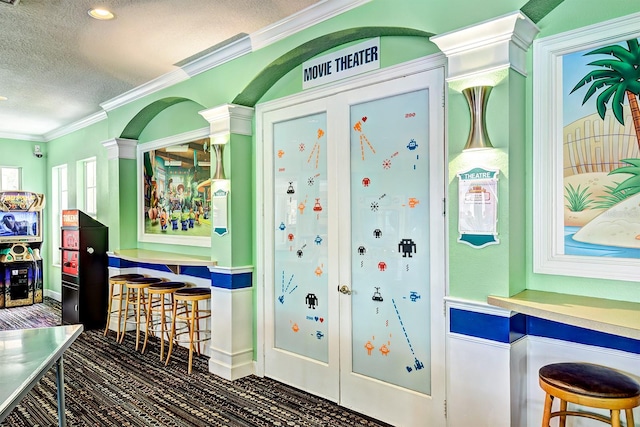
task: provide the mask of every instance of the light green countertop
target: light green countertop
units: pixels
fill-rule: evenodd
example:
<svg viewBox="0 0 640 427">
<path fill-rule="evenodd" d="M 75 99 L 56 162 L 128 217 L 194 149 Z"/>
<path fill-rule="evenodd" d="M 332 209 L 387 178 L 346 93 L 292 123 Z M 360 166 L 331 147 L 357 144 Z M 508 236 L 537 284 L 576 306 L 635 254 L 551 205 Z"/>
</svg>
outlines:
<svg viewBox="0 0 640 427">
<path fill-rule="evenodd" d="M 636 303 L 623 301 L 531 290 L 526 290 L 511 297 L 489 296 L 487 300 L 488 304 L 524 314 L 585 328 L 630 338 L 640 340 L 640 303 Z"/>
<path fill-rule="evenodd" d="M 158 264 L 164 264 L 188 266 L 214 266 L 218 263 L 206 256 L 185 255 L 177 253 L 164 252 L 142 249 L 118 249 L 114 251 L 115 255 L 123 259 L 131 261 Z"/>
</svg>

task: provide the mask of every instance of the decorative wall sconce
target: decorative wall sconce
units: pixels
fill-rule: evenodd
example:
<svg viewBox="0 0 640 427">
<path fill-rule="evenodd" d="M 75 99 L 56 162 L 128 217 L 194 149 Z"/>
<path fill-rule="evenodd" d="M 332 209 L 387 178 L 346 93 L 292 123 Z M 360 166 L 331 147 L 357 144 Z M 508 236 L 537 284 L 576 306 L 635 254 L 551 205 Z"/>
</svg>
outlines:
<svg viewBox="0 0 640 427">
<path fill-rule="evenodd" d="M 212 206 L 213 210 L 212 221 L 213 230 L 216 235 L 223 236 L 229 232 L 228 221 L 228 199 L 230 183 L 225 174 L 224 169 L 224 161 L 223 156 L 224 152 L 224 148 L 227 142 L 226 138 L 220 138 L 223 142 L 213 140 L 211 146 L 216 156 L 215 170 L 212 177 L 212 184 L 211 188 L 212 194 Z"/>
<path fill-rule="evenodd" d="M 215 171 L 213 175 L 213 180 L 225 180 L 226 178 L 224 171 L 224 165 L 223 156 L 224 148 L 226 144 L 215 144 L 215 143 L 211 145 L 216 155 L 216 166 Z"/>
<path fill-rule="evenodd" d="M 463 151 L 493 148 L 486 129 L 485 111 L 487 103 L 492 86 L 475 86 L 464 89 L 462 92 L 468 104 L 471 116 L 471 126 L 469 136 Z"/>
</svg>

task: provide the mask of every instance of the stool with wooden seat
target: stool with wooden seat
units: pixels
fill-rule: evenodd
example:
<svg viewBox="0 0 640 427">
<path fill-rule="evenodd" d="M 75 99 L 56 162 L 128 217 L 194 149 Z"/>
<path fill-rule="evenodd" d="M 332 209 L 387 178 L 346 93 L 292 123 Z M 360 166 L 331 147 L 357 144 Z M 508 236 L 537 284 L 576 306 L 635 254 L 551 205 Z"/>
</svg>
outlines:
<svg viewBox="0 0 640 427">
<path fill-rule="evenodd" d="M 117 342 L 120 338 L 123 309 L 123 303 L 125 296 L 125 285 L 127 280 L 145 277 L 141 274 L 121 274 L 109 278 L 109 293 L 106 325 L 104 332 L 104 336 L 106 336 L 108 332 L 111 320 L 112 319 L 117 319 L 116 340 Z M 117 303 L 117 309 L 116 309 L 113 302 Z"/>
<path fill-rule="evenodd" d="M 210 329 L 201 327 L 201 321 L 211 317 L 211 309 L 200 309 L 199 304 L 202 301 L 207 301 L 211 299 L 211 292 L 209 288 L 195 287 L 193 288 L 184 288 L 177 291 L 173 294 L 174 298 L 171 329 L 171 334 L 169 348 L 165 366 L 168 365 L 173 348 L 174 343 L 188 342 L 189 346 L 188 374 L 192 372 L 193 351 L 197 351 L 198 356 L 201 352 L 200 343 L 211 339 L 211 333 Z M 187 327 L 182 330 L 177 330 L 176 322 L 185 322 Z M 180 336 L 188 334 L 188 340 L 180 340 Z"/>
<path fill-rule="evenodd" d="M 621 427 L 621 419 L 620 412 L 624 410 L 628 427 L 634 426 L 633 408 L 640 406 L 640 384 L 630 376 L 616 370 L 604 366 L 587 363 L 557 363 L 544 366 L 539 370 L 539 384 L 546 393 L 542 426 L 549 427 L 549 420 L 554 417 L 559 417 L 559 426 L 564 427 L 568 416 L 577 416 L 590 418 L 604 422 L 614 427 Z M 610 410 L 610 417 L 588 412 L 567 410 L 567 402 L 588 407 Z M 561 401 L 559 411 L 552 412 L 552 405 L 554 397 Z"/>
<path fill-rule="evenodd" d="M 146 311 L 146 299 L 145 291 L 151 284 L 163 282 L 162 278 L 146 277 L 129 279 L 125 284 L 126 291 L 125 300 L 125 311 L 126 315 L 124 323 L 125 323 L 125 327 L 120 336 L 119 342 L 122 343 L 127 330 L 126 325 L 131 324 L 135 325 L 136 333 L 136 351 L 139 347 L 141 320 L 141 313 Z M 131 314 L 129 312 L 129 304 L 133 303 L 133 310 Z M 145 321 L 146 319 L 146 312 L 145 313 Z"/>
<path fill-rule="evenodd" d="M 170 339 L 170 332 L 171 322 L 169 314 L 172 314 L 173 304 L 173 294 L 187 285 L 183 282 L 161 282 L 152 284 L 147 288 L 148 300 L 147 299 L 145 338 L 142 353 L 145 352 L 148 340 L 149 334 L 159 336 L 160 340 L 160 361 L 164 359 L 164 339 Z"/>
</svg>

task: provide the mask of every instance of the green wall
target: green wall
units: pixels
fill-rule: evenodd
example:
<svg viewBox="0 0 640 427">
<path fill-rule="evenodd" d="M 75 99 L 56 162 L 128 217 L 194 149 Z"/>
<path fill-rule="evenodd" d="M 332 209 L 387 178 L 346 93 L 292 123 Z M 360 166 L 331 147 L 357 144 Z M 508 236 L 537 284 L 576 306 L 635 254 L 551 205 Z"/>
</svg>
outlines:
<svg viewBox="0 0 640 427">
<path fill-rule="evenodd" d="M 109 171 L 106 151 L 102 144 L 107 138 L 107 124 L 105 120 L 96 123 L 47 143 L 47 168 L 45 172 L 46 180 L 46 193 L 48 197 L 52 194 L 51 187 L 51 168 L 63 165 L 67 165 L 68 183 L 68 209 L 82 209 L 78 195 L 78 186 L 81 179 L 77 175 L 78 162 L 96 156 L 97 190 L 97 220 L 108 226 L 112 221 L 108 207 L 110 203 L 109 192 Z M 59 266 L 48 264 L 45 273 L 45 288 L 57 292 L 61 292 L 61 272 Z M 60 233 L 58 226 L 51 226 L 51 214 L 47 213 L 46 222 L 48 230 L 53 233 Z M 45 244 L 49 250 L 48 255 L 60 249 L 52 247 L 51 239 L 47 239 Z M 52 260 L 50 256 L 44 260 Z"/>
<path fill-rule="evenodd" d="M 449 293 L 456 297 L 484 301 L 489 294 L 512 295 L 526 288 L 635 301 L 640 301 L 638 283 L 607 280 L 598 280 L 534 274 L 532 264 L 533 241 L 532 126 L 532 56 L 529 52 L 527 78 L 513 71 L 506 74 L 491 94 L 487 113 L 488 131 L 496 148 L 492 153 L 473 157 L 461 152 L 468 133 L 469 113 L 462 95 L 452 86 L 447 93 L 447 123 L 449 238 L 446 244 L 449 256 Z M 428 33 L 440 34 L 513 12 L 529 2 L 508 0 L 485 0 L 480 7 L 470 0 L 374 0 L 364 5 L 213 69 L 109 112 L 107 120 L 41 145 L 47 149 L 46 165 L 32 185 L 50 194 L 49 176 L 52 166 L 68 163 L 71 183 L 70 194 L 75 203 L 75 162 L 96 155 L 102 192 L 98 204 L 98 218 L 110 227 L 112 250 L 121 247 L 148 247 L 137 242 L 135 224 L 135 161 L 125 160 L 107 162 L 101 142 L 119 137 L 139 112 L 155 102 L 174 97 L 190 100 L 169 107 L 144 126 L 138 138 L 142 143 L 208 125 L 196 112 L 232 102 L 265 69 L 302 45 L 310 49 L 308 42 L 333 33 L 360 27 L 402 27 Z M 457 242 L 457 171 L 478 162 L 501 170 L 499 185 L 499 245 L 477 250 Z M 254 230 L 256 217 L 254 178 L 256 138 L 234 136 L 225 156 L 230 169 L 226 171 L 241 188 L 232 192 L 231 211 L 233 228 L 246 227 L 238 231 L 231 244 L 223 239 L 213 239 L 212 256 L 226 260 L 226 265 L 254 264 L 255 244 Z M 639 11 L 638 1 L 565 0 L 537 23 L 542 37 Z M 437 48 L 425 37 L 388 36 L 381 39 L 382 65 L 386 67 L 437 52 Z M 292 64 L 292 68 L 260 97 L 262 102 L 301 92 L 300 65 Z M 33 143 L 19 142 L 29 146 L 27 155 L 16 157 L 30 168 L 43 168 L 31 154 Z M 48 288 L 58 290 L 60 281 L 49 274 Z M 196 253 L 198 248 L 178 247 L 188 253 Z M 0 139 L 0 147 L 14 143 Z M 118 177 L 117 183 L 109 183 L 114 175 Z M 227 249 L 231 254 L 220 255 Z"/>
<path fill-rule="evenodd" d="M 0 138 L 0 151 L 2 154 L 0 158 L 0 166 L 17 167 L 22 167 L 22 189 L 26 191 L 30 191 L 38 193 L 46 193 L 48 152 L 48 147 L 47 143 L 17 140 Z M 44 155 L 40 158 L 35 157 L 33 153 L 35 145 L 39 145 Z"/>
<path fill-rule="evenodd" d="M 45 239 L 41 248 L 41 255 L 46 261 L 50 256 L 51 250 L 47 243 L 46 237 L 49 233 L 51 229 L 50 224 L 46 221 L 50 211 L 47 207 L 48 200 L 46 199 L 48 178 L 47 177 L 48 146 L 46 143 L 34 142 L 0 138 L 0 151 L 2 155 L 0 158 L 0 166 L 13 167 L 22 167 L 22 190 L 32 192 L 45 194 L 45 206 L 43 220 L 43 237 Z M 35 145 L 39 145 L 43 154 L 42 158 L 35 157 L 33 153 Z M 44 275 L 48 274 L 49 268 L 45 267 Z"/>
</svg>

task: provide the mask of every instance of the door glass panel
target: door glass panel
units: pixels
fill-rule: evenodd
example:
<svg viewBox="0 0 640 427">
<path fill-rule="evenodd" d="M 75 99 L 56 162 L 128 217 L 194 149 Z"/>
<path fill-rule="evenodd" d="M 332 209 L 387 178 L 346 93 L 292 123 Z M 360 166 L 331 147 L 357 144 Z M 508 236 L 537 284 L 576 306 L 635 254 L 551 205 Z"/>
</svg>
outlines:
<svg viewBox="0 0 640 427">
<path fill-rule="evenodd" d="M 323 362 L 328 362 L 327 332 L 328 328 L 327 249 L 327 215 L 326 112 L 276 123 L 273 128 L 274 152 L 274 279 L 275 347 Z"/>
<path fill-rule="evenodd" d="M 351 180 L 352 314 L 352 336 L 353 372 L 423 393 L 430 393 L 431 385 L 430 359 L 429 224 L 429 201 L 428 138 L 428 90 L 422 90 L 351 106 L 350 115 Z"/>
</svg>

